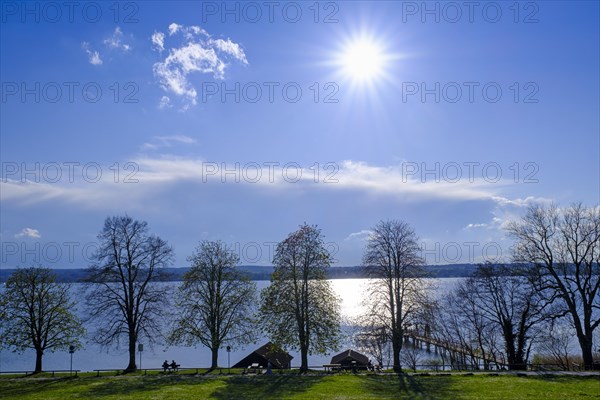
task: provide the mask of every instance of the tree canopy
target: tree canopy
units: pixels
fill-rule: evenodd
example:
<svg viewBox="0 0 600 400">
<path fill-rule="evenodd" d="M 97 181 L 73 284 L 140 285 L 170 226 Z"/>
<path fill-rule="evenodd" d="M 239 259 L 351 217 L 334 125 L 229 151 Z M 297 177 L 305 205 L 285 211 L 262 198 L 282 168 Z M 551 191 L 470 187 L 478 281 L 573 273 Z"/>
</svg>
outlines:
<svg viewBox="0 0 600 400">
<path fill-rule="evenodd" d="M 173 249 L 160 237 L 149 234 L 147 222 L 135 220 L 128 216 L 115 216 L 106 219 L 102 230 L 98 236 L 99 244 L 97 252 L 94 256 L 96 262 L 89 267 L 87 279 L 89 284 L 86 288 L 86 301 L 88 320 L 95 322 L 96 329 L 92 339 L 104 346 L 119 345 L 121 340 L 126 340 L 129 356 L 128 371 L 136 370 L 136 342 L 144 338 L 151 344 L 162 338 L 162 324 L 166 315 L 166 307 L 169 303 L 170 294 L 164 285 L 158 283 L 166 278 L 163 269 L 171 264 L 173 257 Z"/>
<path fill-rule="evenodd" d="M 218 368 L 218 352 L 224 343 L 231 344 L 245 344 L 254 340 L 256 334 L 253 315 L 256 298 L 256 285 L 248 279 L 248 275 L 240 271 L 236 266 L 240 258 L 221 241 L 203 241 L 198 246 L 194 254 L 188 258 L 192 265 L 191 269 L 184 275 L 184 281 L 179 290 L 177 306 L 179 311 L 174 327 L 169 338 L 170 342 L 191 345 L 199 342 L 210 349 L 212 354 L 211 368 Z"/>
<path fill-rule="evenodd" d="M 29 348 L 36 350 L 35 372 L 41 372 L 43 356 L 47 351 L 67 350 L 71 345 L 77 348 L 81 347 L 80 339 L 85 332 L 81 322 L 74 314 L 75 303 L 71 300 L 69 292 L 70 285 L 56 282 L 55 274 L 48 268 L 40 267 L 31 267 L 16 270 L 7 280 L 5 291 L 0 297 L 0 346 L 12 348 L 19 353 Z"/>
<path fill-rule="evenodd" d="M 308 370 L 308 354 L 320 354 L 337 349 L 340 338 L 340 301 L 333 291 L 325 274 L 331 263 L 331 255 L 325 247 L 322 233 L 317 227 L 304 224 L 298 229 L 277 245 L 273 262 L 275 266 L 270 285 L 261 294 L 261 320 L 264 328 L 272 341 L 281 346 L 299 350 L 301 354 L 301 371 Z"/>
</svg>

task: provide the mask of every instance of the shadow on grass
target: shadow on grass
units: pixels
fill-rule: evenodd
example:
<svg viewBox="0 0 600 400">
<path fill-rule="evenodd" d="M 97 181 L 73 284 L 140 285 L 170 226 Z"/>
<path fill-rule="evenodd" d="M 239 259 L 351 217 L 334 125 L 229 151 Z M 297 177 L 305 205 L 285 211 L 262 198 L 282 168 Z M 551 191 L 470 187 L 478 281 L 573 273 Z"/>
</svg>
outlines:
<svg viewBox="0 0 600 400">
<path fill-rule="evenodd" d="M 95 378 L 90 381 L 91 385 L 81 394 L 81 398 L 91 399 L 109 396 L 125 397 L 129 395 L 154 392 L 159 393 L 163 390 L 176 386 L 180 387 L 186 392 L 203 393 L 213 399 L 280 399 L 288 395 L 304 393 L 323 378 L 322 376 L 308 376 L 285 374 L 286 375 L 234 376 L 222 377 L 216 376 L 212 378 L 203 374 L 205 376 L 178 376 L 123 378 L 114 377 L 105 379 L 101 378 Z"/>
<path fill-rule="evenodd" d="M 194 385 L 198 386 L 207 385 L 215 380 L 211 379 L 200 379 L 196 376 L 184 375 L 160 376 L 155 375 L 151 376 L 110 377 L 102 378 L 89 378 L 87 382 L 89 385 L 80 397 L 85 398 L 102 398 L 108 396 L 113 396 L 124 397 L 131 394 L 139 394 L 145 392 L 158 392 L 164 389 L 175 386 L 189 386 Z"/>
<path fill-rule="evenodd" d="M 325 376 L 315 375 L 285 374 L 281 375 L 240 376 L 235 376 L 227 379 L 225 387 L 219 387 L 210 397 L 218 400 L 233 399 L 281 399 L 288 396 L 306 393 L 314 385 L 320 382 Z"/>
<path fill-rule="evenodd" d="M 600 386 L 600 374 L 579 375 L 563 374 L 547 374 L 542 373 L 538 374 L 529 374 L 522 376 L 517 376 L 520 378 L 524 378 L 528 379 L 539 380 L 547 382 L 566 383 L 570 383 L 580 381 L 596 381 Z"/>
<path fill-rule="evenodd" d="M 17 379 L 1 382 L 0 389 L 0 398 L 18 398 L 44 391 L 52 390 L 54 387 L 62 385 L 65 381 L 71 378 L 48 378 L 36 380 L 30 379 Z"/>
<path fill-rule="evenodd" d="M 419 399 L 455 399 L 460 395 L 451 388 L 451 376 L 414 376 L 403 373 L 395 375 L 368 375 L 364 377 L 365 387 L 369 392 L 378 397 L 386 398 Z"/>
</svg>

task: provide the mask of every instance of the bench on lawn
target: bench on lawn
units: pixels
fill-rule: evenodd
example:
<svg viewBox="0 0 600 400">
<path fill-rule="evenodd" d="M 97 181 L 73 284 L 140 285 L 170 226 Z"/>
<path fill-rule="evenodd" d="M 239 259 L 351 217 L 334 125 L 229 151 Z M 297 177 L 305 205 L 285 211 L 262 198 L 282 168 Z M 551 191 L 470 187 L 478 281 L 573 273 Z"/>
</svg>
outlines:
<svg viewBox="0 0 600 400">
<path fill-rule="evenodd" d="M 176 372 L 179 370 L 180 366 L 180 364 L 174 364 L 176 365 L 170 364 L 167 367 L 163 366 L 163 371 L 166 372 Z"/>
<path fill-rule="evenodd" d="M 257 363 L 252 363 L 251 365 L 247 367 L 247 372 L 248 374 L 252 374 L 253 373 L 258 374 L 262 372 L 263 367 Z"/>
<path fill-rule="evenodd" d="M 330 371 L 334 372 L 336 371 L 340 371 L 341 369 L 341 364 L 323 364 L 323 367 L 325 372 Z"/>
</svg>

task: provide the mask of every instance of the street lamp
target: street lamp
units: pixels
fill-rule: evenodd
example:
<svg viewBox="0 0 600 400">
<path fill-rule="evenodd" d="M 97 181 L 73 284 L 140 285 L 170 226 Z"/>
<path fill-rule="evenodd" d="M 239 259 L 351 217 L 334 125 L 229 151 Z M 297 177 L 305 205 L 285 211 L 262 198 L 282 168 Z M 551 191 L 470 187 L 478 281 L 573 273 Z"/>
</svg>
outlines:
<svg viewBox="0 0 600 400">
<path fill-rule="evenodd" d="M 140 363 L 139 361 L 140 367 L 141 370 L 142 368 L 142 354 L 144 347 L 142 343 L 140 343 L 138 344 L 138 348 Z"/>
<path fill-rule="evenodd" d="M 70 359 L 70 376 L 72 376 L 72 372 L 73 358 L 73 354 L 75 351 L 75 347 L 74 345 L 70 345 L 69 347 Z"/>
<path fill-rule="evenodd" d="M 231 346 L 228 345 L 226 348 L 226 350 L 228 354 L 228 374 L 230 371 L 230 358 Z"/>
</svg>

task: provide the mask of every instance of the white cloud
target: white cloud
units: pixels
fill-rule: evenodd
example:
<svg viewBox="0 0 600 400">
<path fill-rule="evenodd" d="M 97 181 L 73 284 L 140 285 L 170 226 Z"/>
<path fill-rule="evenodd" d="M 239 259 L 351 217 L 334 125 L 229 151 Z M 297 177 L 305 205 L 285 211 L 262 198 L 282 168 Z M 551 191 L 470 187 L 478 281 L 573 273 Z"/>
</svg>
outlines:
<svg viewBox="0 0 600 400">
<path fill-rule="evenodd" d="M 548 204 L 552 203 L 552 199 L 540 197 L 529 196 L 525 198 L 509 199 L 499 196 L 493 196 L 492 199 L 500 206 L 506 206 L 525 207 L 537 203 Z"/>
<path fill-rule="evenodd" d="M 111 36 L 103 40 L 104 45 L 111 49 L 116 49 L 125 52 L 131 51 L 131 46 L 123 42 L 123 33 L 119 27 L 116 27 Z M 102 59 L 99 51 L 92 49 L 90 43 L 86 41 L 83 41 L 81 46 L 88 56 L 88 61 L 93 65 L 97 66 L 104 64 Z M 154 34 L 153 36 L 153 42 L 154 40 Z"/>
<path fill-rule="evenodd" d="M 336 191 L 346 197 L 351 190 L 353 196 L 367 196 L 374 201 L 386 199 L 402 204 L 417 203 L 424 200 L 445 201 L 485 201 L 494 206 L 493 214 L 494 220 L 489 222 L 487 229 L 500 229 L 520 208 L 513 205 L 531 201 L 533 197 L 511 200 L 499 195 L 515 184 L 511 181 L 490 183 L 482 179 L 471 181 L 467 178 L 458 182 L 422 182 L 417 179 L 406 179 L 398 166 L 374 166 L 366 163 L 347 160 L 336 164 L 340 167 L 331 178 L 338 180 L 325 183 L 325 174 L 315 183 L 315 170 L 309 166 L 284 170 L 285 162 L 268 166 L 259 162 L 249 167 L 243 164 L 235 165 L 169 155 L 156 157 L 142 156 L 132 160 L 137 169 L 134 178 L 140 182 L 134 185 L 113 182 L 111 174 L 106 174 L 98 183 L 80 182 L 76 184 L 21 182 L 8 180 L 0 182 L 0 201 L 28 204 L 58 199 L 91 207 L 96 206 L 102 207 L 108 204 L 121 204 L 127 199 L 134 202 L 162 193 L 167 185 L 197 185 L 226 184 L 244 186 L 250 189 L 286 191 L 292 195 L 318 192 L 335 196 Z M 174 148 L 178 145 L 192 145 L 197 142 L 194 138 L 184 135 L 155 136 L 141 147 L 143 151 L 164 148 Z M 347 239 L 354 239 L 367 234 L 366 230 L 349 235 Z M 223 179 L 223 171 L 236 171 L 240 174 L 237 179 L 228 172 L 227 179 Z M 260 177 L 256 179 L 255 165 L 263 165 Z M 484 224 L 471 223 L 466 228 L 484 228 Z M 241 173 L 248 174 L 252 179 L 245 179 Z"/>
<path fill-rule="evenodd" d="M 98 51 L 91 50 L 90 48 L 90 44 L 87 42 L 82 42 L 81 46 L 84 50 L 88 56 L 88 61 L 93 65 L 97 66 L 102 64 L 103 62 Z"/>
<path fill-rule="evenodd" d="M 24 237 L 33 238 L 41 238 L 41 236 L 38 230 L 37 229 L 29 228 L 23 228 L 21 232 L 15 235 L 15 238 L 20 238 Z"/>
<path fill-rule="evenodd" d="M 177 31 L 183 26 L 176 24 L 178 23 L 171 23 L 168 28 L 169 30 L 169 35 L 171 36 L 177 33 Z"/>
<path fill-rule="evenodd" d="M 89 62 L 93 65 L 100 65 L 103 63 L 101 59 L 98 51 L 94 51 L 93 53 L 89 54 Z"/>
<path fill-rule="evenodd" d="M 214 44 L 218 49 L 232 56 L 246 65 L 248 63 L 244 52 L 242 48 L 238 44 L 233 42 L 229 39 L 225 40 L 221 39 L 209 41 Z"/>
<path fill-rule="evenodd" d="M 489 224 L 483 223 L 478 223 L 472 224 L 474 223 L 470 223 L 464 228 L 466 229 L 483 228 L 487 227 L 488 225 Z"/>
<path fill-rule="evenodd" d="M 170 98 L 167 96 L 162 96 L 160 101 L 159 104 L 159 108 L 162 109 L 166 108 L 170 108 L 172 107 Z"/>
<path fill-rule="evenodd" d="M 154 150 L 163 147 L 172 147 L 176 144 L 196 144 L 197 142 L 196 140 L 188 136 L 184 135 L 172 135 L 170 136 L 157 136 L 153 137 L 153 142 L 147 142 L 142 145 L 142 149 L 149 149 Z"/>
<path fill-rule="evenodd" d="M 510 180 L 491 183 L 482 179 L 470 180 L 466 177 L 456 182 L 444 181 L 437 182 L 433 180 L 423 182 L 416 177 L 408 177 L 402 174 L 401 166 L 373 166 L 366 163 L 346 160 L 339 163 L 339 171 L 332 177 L 338 181 L 325 186 L 339 190 L 343 189 L 365 191 L 373 194 L 399 196 L 404 199 L 441 198 L 461 200 L 490 200 L 504 188 L 510 185 Z"/>
<path fill-rule="evenodd" d="M 164 39 L 165 37 L 164 33 L 160 32 L 154 32 L 151 37 L 151 40 L 154 45 L 155 49 L 161 52 L 164 50 Z"/>
<path fill-rule="evenodd" d="M 169 26 L 169 37 L 182 33 L 183 40 L 179 47 L 175 46 L 168 49 L 168 55 L 160 62 L 155 63 L 153 67 L 154 74 L 158 79 L 160 86 L 167 92 L 183 98 L 184 108 L 196 104 L 197 92 L 194 86 L 189 79 L 190 74 L 210 74 L 215 79 L 224 79 L 229 60 L 248 64 L 246 56 L 240 45 L 229 40 L 212 39 L 206 31 L 197 26 L 186 27 L 172 22 Z M 165 49 L 164 33 L 156 32 L 152 36 L 152 41 L 156 50 L 160 52 Z"/>
<path fill-rule="evenodd" d="M 196 140 L 188 136 L 182 135 L 175 135 L 171 136 L 160 136 L 156 138 L 158 139 L 165 142 L 177 142 L 181 143 L 190 144 L 196 143 Z"/>
<path fill-rule="evenodd" d="M 351 233 L 343 240 L 345 241 L 358 240 L 362 241 L 367 240 L 370 235 L 372 234 L 372 230 L 362 230 L 358 232 Z"/>
<path fill-rule="evenodd" d="M 117 49 L 126 52 L 132 49 L 129 44 L 123 43 L 123 34 L 120 28 L 116 27 L 112 35 L 108 38 L 103 41 L 105 45 L 112 49 Z"/>
</svg>

